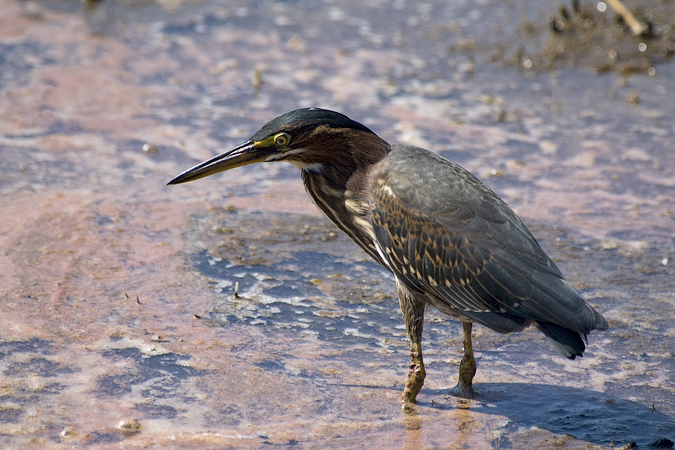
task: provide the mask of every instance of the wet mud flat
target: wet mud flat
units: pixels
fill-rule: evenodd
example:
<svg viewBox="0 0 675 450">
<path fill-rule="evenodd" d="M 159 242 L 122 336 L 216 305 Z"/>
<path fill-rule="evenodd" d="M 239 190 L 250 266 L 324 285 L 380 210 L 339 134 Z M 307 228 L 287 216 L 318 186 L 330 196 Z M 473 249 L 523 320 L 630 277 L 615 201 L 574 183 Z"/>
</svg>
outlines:
<svg viewBox="0 0 675 450">
<path fill-rule="evenodd" d="M 507 417 L 492 445 L 509 442 L 510 434 L 531 426 L 599 445 L 624 442 L 652 443 L 675 432 L 671 376 L 674 368 L 671 341 L 657 332 L 650 337 L 649 329 L 667 329 L 672 307 L 647 298 L 666 292 L 672 275 L 665 269 L 657 252 L 639 257 L 604 247 L 602 242 L 580 236 L 561 228 L 550 228 L 535 224 L 531 230 L 544 237 L 542 244 L 566 272 L 572 272 L 570 281 L 594 305 L 609 314 L 620 311 L 608 333 L 594 333 L 584 360 L 571 362 L 556 357 L 543 337 L 531 329 L 518 336 L 505 336 L 478 327 L 476 342 L 479 362 L 477 396 L 474 405 L 448 396 L 446 390 L 454 384 L 462 349 L 460 325 L 433 310 L 427 312 L 424 345 L 428 362 L 428 380 L 436 389 L 423 389 L 420 399 L 422 417 L 425 407 L 453 410 L 459 407 Z M 397 304 L 393 277 L 363 254 L 325 220 L 307 216 L 240 211 L 231 207 L 212 209 L 208 216 L 194 217 L 195 227 L 188 240 L 199 243 L 189 260 L 221 298 L 203 319 L 217 327 L 244 322 L 270 332 L 283 329 L 345 347 L 330 359 L 373 375 L 393 364 L 399 378 L 390 390 L 402 391 L 408 342 Z M 640 294 L 639 316 L 651 307 L 654 315 L 662 317 L 637 329 L 635 323 L 645 318 L 632 317 L 625 305 L 618 307 L 609 288 L 648 279 L 650 288 Z M 273 356 L 257 363 L 263 370 L 282 373 L 289 367 Z M 638 399 L 648 389 L 660 405 L 646 406 L 627 399 Z M 642 335 L 637 343 L 629 338 L 633 333 Z M 632 363 L 641 365 L 640 369 L 631 368 Z M 296 376 L 312 378 L 306 372 Z M 593 288 L 604 283 L 605 289 Z M 628 273 L 637 278 L 623 278 Z"/>
<path fill-rule="evenodd" d="M 281 2 L 119 3 L 19 2 L 3 0 L 0 21 L 0 391 L 0 445 L 4 448 L 128 447 L 199 448 L 493 448 L 615 448 L 636 442 L 641 449 L 675 440 L 674 307 L 673 281 L 675 178 L 673 107 L 672 18 L 669 1 L 627 6 L 660 29 L 658 34 L 631 37 L 612 14 L 582 1 L 580 11 L 559 2 Z M 429 310 L 423 343 L 428 373 L 416 415 L 403 415 L 398 403 L 410 358 L 393 279 L 321 216 L 306 197 L 296 168 L 279 164 L 248 168 L 184 186 L 167 188 L 164 184 L 182 170 L 244 140 L 266 121 L 290 109 L 313 105 L 335 108 L 364 123 L 387 140 L 425 146 L 460 163 L 480 177 L 516 210 L 575 287 L 610 321 L 610 331 L 592 334 L 587 354 L 579 361 L 564 361 L 534 329 L 506 337 L 476 326 L 477 398 L 467 403 L 446 395 L 455 382 L 461 351 L 460 324 Z"/>
</svg>

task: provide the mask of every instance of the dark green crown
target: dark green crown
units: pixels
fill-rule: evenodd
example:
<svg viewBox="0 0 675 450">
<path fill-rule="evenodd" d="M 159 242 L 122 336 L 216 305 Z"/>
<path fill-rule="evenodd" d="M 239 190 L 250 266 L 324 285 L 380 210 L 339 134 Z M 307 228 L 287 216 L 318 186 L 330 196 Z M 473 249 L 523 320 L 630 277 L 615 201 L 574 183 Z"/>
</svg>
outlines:
<svg viewBox="0 0 675 450">
<path fill-rule="evenodd" d="M 344 115 L 334 111 L 312 107 L 294 110 L 278 117 L 269 122 L 253 135 L 251 141 L 261 141 L 281 131 L 296 133 L 304 131 L 303 129 L 313 129 L 319 126 L 324 125 L 333 128 L 348 128 L 373 133 L 370 129 Z"/>
</svg>

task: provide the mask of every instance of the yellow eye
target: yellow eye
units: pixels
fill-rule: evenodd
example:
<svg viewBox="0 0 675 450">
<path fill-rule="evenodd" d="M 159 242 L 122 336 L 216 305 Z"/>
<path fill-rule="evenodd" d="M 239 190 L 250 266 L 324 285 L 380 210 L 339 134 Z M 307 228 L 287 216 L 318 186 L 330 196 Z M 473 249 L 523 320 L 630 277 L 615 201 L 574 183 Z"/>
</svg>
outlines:
<svg viewBox="0 0 675 450">
<path fill-rule="evenodd" d="M 286 133 L 281 133 L 277 134 L 274 138 L 274 141 L 275 145 L 279 147 L 283 147 L 287 145 L 290 141 L 290 136 Z"/>
</svg>

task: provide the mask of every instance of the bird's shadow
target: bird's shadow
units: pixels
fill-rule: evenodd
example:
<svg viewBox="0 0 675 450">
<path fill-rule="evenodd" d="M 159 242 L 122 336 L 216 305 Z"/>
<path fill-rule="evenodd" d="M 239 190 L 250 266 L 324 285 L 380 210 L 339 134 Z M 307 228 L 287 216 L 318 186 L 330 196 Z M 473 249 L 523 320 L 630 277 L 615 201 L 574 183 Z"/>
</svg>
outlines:
<svg viewBox="0 0 675 450">
<path fill-rule="evenodd" d="M 506 417 L 510 420 L 504 428 L 507 434 L 520 428 L 530 428 L 535 426 L 555 434 L 566 434 L 597 445 L 637 443 L 640 447 L 664 438 L 675 440 L 675 419 L 646 405 L 590 390 L 542 384 L 516 383 L 481 383 L 474 386 L 477 393 L 473 401 L 462 402 L 469 410 Z M 448 390 L 424 390 L 417 407 L 449 409 L 457 408 L 457 402 L 453 401 L 438 402 L 438 398 L 448 399 Z"/>
</svg>

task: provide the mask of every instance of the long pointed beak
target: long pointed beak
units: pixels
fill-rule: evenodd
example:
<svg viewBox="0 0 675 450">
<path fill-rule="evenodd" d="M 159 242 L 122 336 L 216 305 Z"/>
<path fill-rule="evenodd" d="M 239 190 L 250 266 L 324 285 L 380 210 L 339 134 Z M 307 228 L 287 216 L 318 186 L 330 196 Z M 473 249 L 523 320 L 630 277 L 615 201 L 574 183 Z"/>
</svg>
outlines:
<svg viewBox="0 0 675 450">
<path fill-rule="evenodd" d="M 220 154 L 185 171 L 171 180 L 167 185 L 173 185 L 188 182 L 209 176 L 224 171 L 246 165 L 264 161 L 265 157 L 265 152 L 255 146 L 254 141 L 249 141 L 231 150 Z"/>
</svg>

